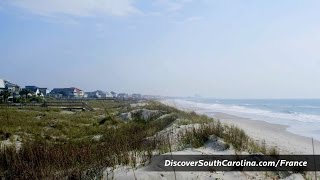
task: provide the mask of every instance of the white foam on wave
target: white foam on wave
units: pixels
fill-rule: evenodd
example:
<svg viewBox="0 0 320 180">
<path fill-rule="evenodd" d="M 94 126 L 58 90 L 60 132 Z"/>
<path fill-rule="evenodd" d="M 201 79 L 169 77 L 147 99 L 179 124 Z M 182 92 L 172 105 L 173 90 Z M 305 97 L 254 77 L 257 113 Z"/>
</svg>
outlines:
<svg viewBox="0 0 320 180">
<path fill-rule="evenodd" d="M 302 108 L 315 109 L 320 109 L 320 107 L 318 106 L 310 106 L 304 105 L 306 106 L 297 106 L 295 107 Z"/>
<path fill-rule="evenodd" d="M 193 110 L 197 112 L 202 113 L 209 115 L 219 112 L 237 116 L 247 118 L 254 120 L 260 120 L 275 124 L 286 125 L 288 126 L 287 131 L 296 134 L 308 137 L 312 137 L 320 141 L 320 115 L 314 115 L 298 113 L 281 113 L 258 109 L 244 107 L 242 106 L 234 105 L 216 104 L 218 103 L 211 104 L 182 100 L 166 100 L 168 104 L 176 105 L 180 108 L 184 110 Z"/>
<path fill-rule="evenodd" d="M 267 120 L 278 121 L 279 124 L 279 120 L 299 121 L 304 122 L 320 122 L 320 116 L 318 115 L 305 114 L 301 113 L 294 112 L 288 113 L 284 113 L 274 112 L 266 110 L 251 108 L 240 106 L 235 105 L 213 104 L 209 104 L 189 101 L 183 100 L 175 100 L 176 103 L 185 108 L 190 108 L 190 109 L 194 108 L 200 110 L 201 109 L 207 112 L 219 112 L 226 113 L 243 117 L 252 118 L 258 118 L 262 120 Z"/>
</svg>

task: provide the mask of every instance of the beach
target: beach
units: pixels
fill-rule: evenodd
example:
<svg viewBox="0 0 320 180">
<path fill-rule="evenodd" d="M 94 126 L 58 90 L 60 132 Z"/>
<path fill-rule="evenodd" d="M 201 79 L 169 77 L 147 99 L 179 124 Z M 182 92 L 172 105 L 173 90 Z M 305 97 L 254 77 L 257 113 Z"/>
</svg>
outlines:
<svg viewBox="0 0 320 180">
<path fill-rule="evenodd" d="M 287 131 L 288 126 L 284 125 L 275 124 L 267 122 L 257 119 L 253 119 L 245 118 L 224 113 L 220 112 L 210 112 L 207 110 L 203 109 L 198 106 L 194 106 L 190 103 L 183 103 L 183 101 L 165 100 L 160 101 L 167 105 L 176 107 L 181 110 L 188 111 L 194 111 L 199 114 L 204 114 L 219 120 L 223 123 L 232 124 L 242 129 L 252 138 L 261 143 L 265 141 L 267 147 L 275 147 L 279 150 L 280 154 L 313 154 L 312 139 L 308 137 L 301 136 Z M 320 142 L 314 139 L 314 146 L 315 154 L 320 154 Z"/>
<path fill-rule="evenodd" d="M 166 105 L 171 106 L 184 111 L 194 111 L 198 114 L 208 114 L 215 119 L 219 119 L 222 123 L 231 125 L 232 124 L 244 130 L 246 134 L 255 140 L 259 143 L 265 142 L 267 147 L 276 147 L 280 154 L 288 155 L 289 154 L 312 154 L 311 139 L 303 136 L 293 134 L 287 131 L 286 130 L 287 126 L 269 123 L 258 120 L 253 120 L 219 112 L 204 112 L 202 108 L 193 107 L 180 101 L 164 100 L 159 101 Z M 290 172 L 276 172 L 234 171 L 219 171 L 213 172 L 207 171 L 203 172 L 191 171 L 149 171 L 150 165 L 145 166 L 138 166 L 136 169 L 129 166 L 120 166 L 113 169 L 105 170 L 103 178 L 106 179 L 126 179 L 130 180 L 139 179 L 160 179 L 224 179 L 228 180 L 237 179 L 298 179 L 313 178 L 312 174 L 308 173 L 305 177 L 302 174 Z M 248 151 L 236 152 L 234 148 L 226 149 L 224 146 L 225 143 L 223 139 L 216 140 L 209 139 L 203 146 L 196 148 L 185 148 L 181 150 L 166 153 L 163 155 L 225 155 L 244 154 L 248 154 Z M 157 133 L 158 135 L 169 136 L 172 141 L 172 144 L 177 144 L 179 131 L 193 127 L 198 128 L 199 124 L 176 125 L 176 122 L 165 129 Z M 316 149 L 320 147 L 319 141 L 315 141 Z"/>
<path fill-rule="evenodd" d="M 251 137 L 257 141 L 261 141 L 265 140 L 267 146 L 271 147 L 275 147 L 279 150 L 280 154 L 313 154 L 312 139 L 310 138 L 294 134 L 286 131 L 287 126 L 283 125 L 274 124 L 258 120 L 252 120 L 222 113 L 217 113 L 212 117 L 219 119 L 222 123 L 233 124 L 242 129 Z M 320 155 L 320 142 L 315 140 L 314 139 L 315 153 Z"/>
</svg>

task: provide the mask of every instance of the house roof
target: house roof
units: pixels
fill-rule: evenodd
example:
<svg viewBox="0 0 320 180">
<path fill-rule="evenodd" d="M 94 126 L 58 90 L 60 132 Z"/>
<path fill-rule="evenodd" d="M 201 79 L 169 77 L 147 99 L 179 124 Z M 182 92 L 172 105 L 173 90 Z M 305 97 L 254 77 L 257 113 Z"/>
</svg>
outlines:
<svg viewBox="0 0 320 180">
<path fill-rule="evenodd" d="M 82 90 L 78 88 L 72 88 L 78 93 L 82 92 Z"/>
<path fill-rule="evenodd" d="M 16 84 L 14 84 L 6 80 L 4 80 L 5 87 L 8 88 L 14 87 L 18 88 L 20 87 Z"/>
<path fill-rule="evenodd" d="M 83 90 L 80 90 L 80 89 L 73 87 L 69 88 L 55 88 L 50 92 L 53 93 L 60 94 L 67 93 L 71 93 L 75 92 L 79 93 Z"/>
<path fill-rule="evenodd" d="M 97 91 L 89 92 L 87 93 L 92 94 L 98 94 L 105 95 L 107 93 L 101 90 L 95 90 Z"/>
<path fill-rule="evenodd" d="M 55 88 L 50 92 L 54 93 L 65 92 L 73 91 L 75 89 L 71 88 Z"/>
<path fill-rule="evenodd" d="M 31 89 L 35 89 L 39 87 L 35 86 L 25 86 L 26 89 L 30 89 L 29 88 Z"/>
<path fill-rule="evenodd" d="M 36 86 L 25 86 L 25 89 L 27 89 L 33 92 L 34 93 L 38 91 L 36 90 L 40 89 Z"/>
<path fill-rule="evenodd" d="M 129 95 L 126 93 L 120 93 L 119 92 L 118 97 L 124 97 Z"/>
<path fill-rule="evenodd" d="M 135 93 L 131 95 L 135 96 L 141 96 L 141 94 Z"/>
<path fill-rule="evenodd" d="M 5 83 L 3 79 L 0 79 L 0 88 L 4 89 L 5 87 Z"/>
</svg>

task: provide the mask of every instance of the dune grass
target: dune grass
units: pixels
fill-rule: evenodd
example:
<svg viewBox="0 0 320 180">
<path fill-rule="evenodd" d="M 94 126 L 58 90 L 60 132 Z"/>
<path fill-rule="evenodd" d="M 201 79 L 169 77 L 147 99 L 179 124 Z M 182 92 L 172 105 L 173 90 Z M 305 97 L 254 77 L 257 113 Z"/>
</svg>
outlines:
<svg viewBox="0 0 320 180">
<path fill-rule="evenodd" d="M 11 137 L 9 136 L 18 135 L 22 140 L 23 146 L 18 152 L 14 146 L 9 146 L 5 147 L 0 150 L 0 176 L 9 179 L 52 179 L 69 177 L 73 177 L 79 179 L 93 175 L 97 178 L 101 176 L 104 168 L 119 165 L 136 165 L 137 156 L 146 158 L 141 162 L 147 162 L 151 156 L 153 151 L 163 152 L 167 151 L 166 143 L 159 139 L 150 138 L 157 132 L 163 129 L 176 120 L 170 117 L 159 120 L 154 119 L 150 121 L 145 121 L 137 115 L 134 120 L 127 122 L 123 122 L 117 117 L 121 113 L 133 110 L 130 105 L 131 102 L 124 101 L 116 102 L 113 101 L 109 102 L 93 101 L 88 103 L 96 109 L 94 112 L 85 112 L 65 113 L 62 111 L 53 111 L 45 109 L 17 109 L 13 108 L 5 109 L 0 109 L 0 134 L 3 141 Z M 98 135 L 98 140 L 93 139 Z"/>
<path fill-rule="evenodd" d="M 154 135 L 158 132 L 173 124 L 179 125 L 188 124 L 200 124 L 200 128 L 194 128 L 179 135 L 183 144 L 186 145 L 191 142 L 194 147 L 200 147 L 207 141 L 210 135 L 214 135 L 221 138 L 235 149 L 239 151 L 244 150 L 251 152 L 256 152 L 269 153 L 264 144 L 258 144 L 250 138 L 240 129 L 236 127 L 224 125 L 218 121 L 203 115 L 199 115 L 193 112 L 184 112 L 172 107 L 167 106 L 157 102 L 149 101 L 142 109 L 157 110 L 161 113 L 147 121 L 141 117 L 141 113 L 137 113 L 131 121 L 122 121 L 119 117 L 120 114 L 132 111 L 142 107 L 133 107 L 129 105 L 136 102 L 124 101 L 89 101 L 88 103 L 96 110 L 92 112 L 88 111 L 82 112 L 67 113 L 56 109 L 46 109 L 36 108 L 28 109 L 4 108 L 0 109 L 0 141 L 9 139 L 15 135 L 20 137 L 23 146 L 17 151 L 16 147 L 12 146 L 8 146 L 4 148 L 0 148 L 0 177 L 4 177 L 7 179 L 59 179 L 63 178 L 78 179 L 86 179 L 101 178 L 102 174 L 106 167 L 115 167 L 118 165 L 128 165 L 134 167 L 139 164 L 143 164 L 148 163 L 152 155 L 156 152 L 160 154 L 170 151 L 171 145 L 167 138 Z M 277 154 L 276 149 L 272 149 L 272 154 Z"/>
</svg>

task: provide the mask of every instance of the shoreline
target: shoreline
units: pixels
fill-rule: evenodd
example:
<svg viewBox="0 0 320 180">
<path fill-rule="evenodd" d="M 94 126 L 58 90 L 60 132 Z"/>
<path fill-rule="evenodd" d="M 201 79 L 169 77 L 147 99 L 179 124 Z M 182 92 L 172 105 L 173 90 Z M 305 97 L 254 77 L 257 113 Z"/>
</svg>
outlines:
<svg viewBox="0 0 320 180">
<path fill-rule="evenodd" d="M 218 119 L 223 123 L 232 124 L 244 130 L 248 136 L 256 140 L 260 141 L 265 140 L 267 147 L 277 147 L 281 155 L 282 154 L 313 154 L 312 139 L 308 137 L 303 136 L 292 133 L 285 129 L 289 126 L 271 123 L 260 120 L 239 117 L 223 113 L 215 112 L 215 115 L 209 116 Z M 320 154 L 320 142 L 314 139 L 315 154 Z"/>
<path fill-rule="evenodd" d="M 164 100 L 160 100 L 160 102 L 166 105 L 175 107 L 181 110 L 186 111 L 194 111 L 199 114 L 204 114 L 210 117 L 217 119 L 221 121 L 221 123 L 225 123 L 230 125 L 234 125 L 244 130 L 248 136 L 255 140 L 260 142 L 265 141 L 267 147 L 275 147 L 279 150 L 280 154 L 313 154 L 312 139 L 304 136 L 295 134 L 290 132 L 286 130 L 288 126 L 271 123 L 261 120 L 251 119 L 232 115 L 220 112 L 215 112 L 205 113 L 200 111 L 202 110 L 198 108 L 188 107 L 183 106 L 180 104 L 172 101 Z M 320 154 L 320 142 L 314 139 L 314 144 L 315 154 Z"/>
</svg>

